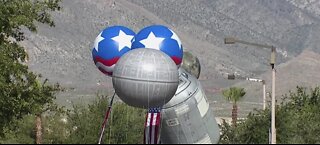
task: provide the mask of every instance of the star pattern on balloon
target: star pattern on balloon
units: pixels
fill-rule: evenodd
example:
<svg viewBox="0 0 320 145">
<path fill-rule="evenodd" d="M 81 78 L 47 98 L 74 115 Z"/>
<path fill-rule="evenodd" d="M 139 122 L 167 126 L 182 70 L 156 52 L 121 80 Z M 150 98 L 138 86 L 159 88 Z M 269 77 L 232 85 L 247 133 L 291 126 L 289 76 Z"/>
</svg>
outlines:
<svg viewBox="0 0 320 145">
<path fill-rule="evenodd" d="M 160 45 L 165 38 L 160 37 L 156 37 L 152 31 L 151 31 L 146 39 L 143 39 L 139 41 L 146 47 L 144 48 L 150 48 L 160 50 Z"/>
<path fill-rule="evenodd" d="M 98 49 L 99 46 L 99 43 L 106 38 L 102 37 L 102 31 L 97 37 L 95 40 L 94 44 L 94 48 L 98 53 L 99 49 L 98 51 L 99 47 Z"/>
<path fill-rule="evenodd" d="M 171 36 L 171 40 L 172 39 L 176 40 L 178 44 L 180 49 L 183 48 L 181 46 L 181 42 L 178 36 L 171 30 L 170 31 L 174 34 Z"/>
<path fill-rule="evenodd" d="M 120 30 L 118 35 L 112 38 L 110 38 L 118 43 L 118 50 L 120 51 L 127 46 L 129 48 L 131 48 L 131 41 L 134 36 L 132 35 L 128 35 L 121 30 Z"/>
</svg>

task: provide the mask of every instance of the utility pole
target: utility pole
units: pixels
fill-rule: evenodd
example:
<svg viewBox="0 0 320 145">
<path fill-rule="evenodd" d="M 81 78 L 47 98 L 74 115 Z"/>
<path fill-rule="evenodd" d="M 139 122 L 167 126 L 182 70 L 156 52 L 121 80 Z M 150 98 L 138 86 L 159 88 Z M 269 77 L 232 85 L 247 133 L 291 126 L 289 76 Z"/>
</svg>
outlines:
<svg viewBox="0 0 320 145">
<path fill-rule="evenodd" d="M 276 72 L 275 68 L 276 54 L 276 48 L 273 46 L 261 44 L 256 43 L 248 42 L 241 40 L 239 40 L 233 37 L 227 37 L 224 39 L 224 43 L 227 44 L 233 44 L 238 43 L 255 46 L 258 47 L 266 48 L 270 48 L 271 50 L 271 54 L 270 63 L 272 70 L 272 86 L 271 109 L 271 144 L 276 144 L 276 136 L 275 119 L 275 108 L 276 104 L 275 99 L 275 78 Z"/>
</svg>

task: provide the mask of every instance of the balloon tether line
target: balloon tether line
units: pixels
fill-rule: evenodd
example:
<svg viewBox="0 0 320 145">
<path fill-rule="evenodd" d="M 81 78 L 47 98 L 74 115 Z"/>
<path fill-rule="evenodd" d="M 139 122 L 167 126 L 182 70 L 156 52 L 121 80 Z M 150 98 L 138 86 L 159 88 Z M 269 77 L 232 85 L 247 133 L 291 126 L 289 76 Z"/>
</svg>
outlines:
<svg viewBox="0 0 320 145">
<path fill-rule="evenodd" d="M 109 116 L 109 114 L 110 114 L 113 102 L 115 95 L 115 91 L 111 99 L 110 103 L 106 112 L 104 120 L 101 128 L 100 135 L 98 143 L 99 144 L 103 143 L 102 138 L 103 140 L 104 132 Z"/>
</svg>

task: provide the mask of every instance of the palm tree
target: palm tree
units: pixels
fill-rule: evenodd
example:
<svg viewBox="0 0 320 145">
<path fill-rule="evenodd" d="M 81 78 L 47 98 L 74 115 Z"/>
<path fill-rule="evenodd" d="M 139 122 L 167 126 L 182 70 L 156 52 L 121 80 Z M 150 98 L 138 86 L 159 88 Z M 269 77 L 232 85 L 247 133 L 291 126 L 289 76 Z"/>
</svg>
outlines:
<svg viewBox="0 0 320 145">
<path fill-rule="evenodd" d="M 226 100 L 231 101 L 232 101 L 233 105 L 232 114 L 232 123 L 235 127 L 236 126 L 237 116 L 238 116 L 237 112 L 238 114 L 237 102 L 243 98 L 243 96 L 247 93 L 244 90 L 244 88 L 232 87 L 228 89 L 222 91 L 222 93 Z"/>
</svg>

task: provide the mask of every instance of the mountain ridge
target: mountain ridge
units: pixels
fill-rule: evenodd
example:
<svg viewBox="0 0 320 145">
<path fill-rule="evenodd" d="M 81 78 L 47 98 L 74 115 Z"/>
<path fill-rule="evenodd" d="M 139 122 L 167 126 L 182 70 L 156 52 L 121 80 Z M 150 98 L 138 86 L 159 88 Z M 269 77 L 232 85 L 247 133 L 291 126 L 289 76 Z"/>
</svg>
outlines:
<svg viewBox="0 0 320 145">
<path fill-rule="evenodd" d="M 38 25 L 38 33 L 25 32 L 27 39 L 21 43 L 27 50 L 30 56 L 29 66 L 31 70 L 41 74 L 52 82 L 57 82 L 71 90 L 57 98 L 62 102 L 67 99 L 83 96 L 94 96 L 96 92 L 111 94 L 113 91 L 111 78 L 103 75 L 96 67 L 92 60 L 91 52 L 94 40 L 101 30 L 111 25 L 124 25 L 137 32 L 144 27 L 154 24 L 166 25 L 176 32 L 181 39 L 183 47 L 198 57 L 202 66 L 200 80 L 206 90 L 220 90 L 236 83 L 225 80 L 221 74 L 228 73 L 236 73 L 244 76 L 253 77 L 262 76 L 267 73 L 269 69 L 270 50 L 237 44 L 228 46 L 223 43 L 223 37 L 232 36 L 248 41 L 277 46 L 277 66 L 289 62 L 297 57 L 307 49 L 317 54 L 320 50 L 319 46 L 320 20 L 320 10 L 315 8 L 314 5 L 319 5 L 320 1 L 310 1 L 310 4 L 292 0 L 249 0 L 245 2 L 238 0 L 231 1 L 219 0 L 170 0 L 166 1 L 156 0 L 151 1 L 133 0 L 89 0 L 85 1 L 69 0 L 62 2 L 62 11 L 52 13 L 56 26 L 52 28 L 42 24 Z M 215 93 L 207 91 L 208 96 L 214 101 L 224 101 L 216 98 Z"/>
</svg>

